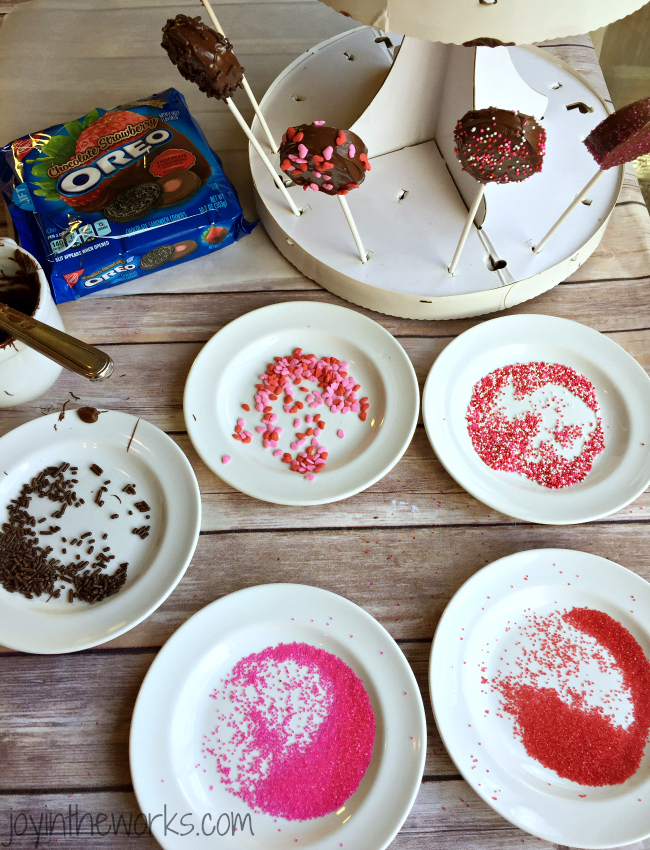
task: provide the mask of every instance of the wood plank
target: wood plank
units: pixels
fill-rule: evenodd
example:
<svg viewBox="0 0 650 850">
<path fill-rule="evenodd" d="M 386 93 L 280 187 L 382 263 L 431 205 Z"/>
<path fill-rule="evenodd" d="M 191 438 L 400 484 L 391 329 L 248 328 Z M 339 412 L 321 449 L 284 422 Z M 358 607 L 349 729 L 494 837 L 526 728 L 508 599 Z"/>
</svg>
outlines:
<svg viewBox="0 0 650 850">
<path fill-rule="evenodd" d="M 339 528 L 247 533 L 227 532 L 202 535 L 187 574 L 169 598 L 142 623 L 103 647 L 156 647 L 162 645 L 182 623 L 214 599 L 243 588 L 266 583 L 289 582 L 314 585 L 346 597 L 366 610 L 397 639 L 430 641 L 445 606 L 461 585 L 480 568 L 506 555 L 537 548 L 565 548 L 588 552 L 610 559 L 650 580 L 650 525 L 635 521 L 627 523 L 606 522 L 588 525 L 551 527 L 513 524 L 503 526 L 346 529 L 344 534 Z"/>
<path fill-rule="evenodd" d="M 527 850 L 552 850 L 554 845 L 541 841 L 510 825 L 475 795 L 463 780 L 442 782 L 423 782 L 414 806 L 401 831 L 390 847 L 394 850 L 417 850 L 426 846 L 427 850 L 513 850 L 518 847 Z M 0 824 L 0 838 L 9 846 L 11 825 L 17 816 L 19 832 L 23 827 L 22 813 L 34 819 L 36 828 L 42 823 L 41 845 L 70 840 L 69 824 L 73 830 L 72 838 L 76 838 L 76 825 L 87 812 L 93 819 L 92 839 L 101 844 L 102 850 L 122 850 L 134 842 L 134 834 L 127 838 L 126 827 L 132 815 L 131 829 L 140 810 L 133 792 L 129 788 L 99 791 L 74 789 L 72 794 L 65 791 L 59 793 L 11 794 L 1 799 L 5 809 Z M 155 850 L 160 846 L 149 834 L 137 838 L 137 846 L 147 850 Z M 90 846 L 90 818 L 86 818 L 80 826 L 78 836 Z M 28 820 L 29 827 L 24 837 L 34 846 L 37 836 Z M 137 832 L 143 828 L 144 819 L 140 818 L 136 826 Z M 13 846 L 23 846 L 14 835 Z M 104 837 L 97 838 L 96 823 Z M 160 814 L 165 802 L 161 797 Z M 255 831 L 255 815 L 251 817 Z M 145 813 L 152 816 L 158 812 Z"/>
<path fill-rule="evenodd" d="M 115 364 L 114 378 L 96 385 L 65 370 L 50 390 L 37 400 L 3 411 L 0 427 L 0 435 L 37 416 L 60 410 L 63 402 L 71 400 L 71 394 L 79 397 L 78 406 L 89 405 L 104 409 L 122 410 L 144 418 L 166 431 L 185 432 L 182 408 L 183 389 L 188 372 L 201 347 L 199 342 L 182 342 L 105 345 L 101 337 L 95 340 L 92 334 L 83 334 L 66 322 L 70 331 L 99 345 L 113 357 Z M 435 358 L 450 340 L 450 336 L 429 338 L 397 336 L 412 361 L 421 386 Z M 650 330 L 631 330 L 620 333 L 607 333 L 609 337 L 628 348 L 646 370 L 650 369 Z M 219 299 L 225 307 L 238 303 L 245 313 L 252 303 L 241 296 L 220 297 L 214 296 L 196 296 L 207 301 L 207 310 Z M 382 324 L 392 330 L 396 320 L 380 316 Z M 256 296 L 256 307 L 262 299 L 278 299 L 275 294 Z M 137 329 L 126 331 L 137 339 L 141 337 Z M 332 300 L 334 296 L 323 296 L 312 300 Z M 160 299 L 161 307 L 173 299 Z M 215 321 L 221 322 L 226 317 L 217 314 Z M 121 326 L 118 322 L 113 328 L 121 334 Z M 284 302 L 290 300 L 292 295 L 285 294 Z M 115 300 L 106 301 L 110 309 Z M 148 314 L 143 313 L 143 326 Z"/>
<path fill-rule="evenodd" d="M 14 791 L 32 788 L 38 765 L 41 788 L 116 786 L 130 784 L 128 745 L 130 722 L 137 695 L 145 675 L 155 656 L 155 650 L 133 654 L 114 651 L 50 657 L 18 654 L 6 657 L 0 671 L 0 686 L 3 696 L 0 712 L 0 728 L 12 728 L 11 745 L 0 749 L 3 767 L 1 787 Z M 435 727 L 428 694 L 428 673 L 429 643 L 405 642 L 401 647 L 418 680 L 427 717 L 428 742 L 424 776 L 456 776 L 458 771 L 446 752 Z M 44 705 L 40 698 L 44 682 L 48 682 L 48 699 Z"/>
<path fill-rule="evenodd" d="M 407 337 L 449 339 L 484 321 L 486 317 L 441 321 L 424 321 L 401 319 L 361 308 L 323 290 L 308 291 L 276 291 L 187 294 L 153 296 L 149 295 L 96 299 L 88 297 L 59 306 L 67 332 L 99 346 L 132 343 L 149 343 L 204 342 L 228 323 L 250 311 L 272 304 L 308 300 L 313 302 L 342 305 L 372 318 L 400 339 Z M 649 326 L 647 306 L 650 301 L 650 276 L 634 280 L 589 282 L 561 285 L 531 301 L 494 315 L 537 314 L 558 316 L 580 322 L 602 332 L 637 332 Z M 116 374 L 127 370 L 118 368 Z"/>
</svg>

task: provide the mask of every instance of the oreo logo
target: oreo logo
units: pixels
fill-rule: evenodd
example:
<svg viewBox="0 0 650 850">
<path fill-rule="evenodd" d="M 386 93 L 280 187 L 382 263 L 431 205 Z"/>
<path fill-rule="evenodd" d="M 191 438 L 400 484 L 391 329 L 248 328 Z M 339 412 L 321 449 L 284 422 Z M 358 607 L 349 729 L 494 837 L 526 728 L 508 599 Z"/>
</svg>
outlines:
<svg viewBox="0 0 650 850">
<path fill-rule="evenodd" d="M 128 167 L 145 156 L 153 149 L 166 143 L 173 135 L 170 131 L 160 128 L 152 131 L 144 137 L 107 152 L 100 157 L 91 165 L 75 169 L 62 176 L 57 183 L 57 190 L 60 195 L 71 197 L 82 195 L 95 188 L 106 178 L 114 176 L 118 171 Z"/>
</svg>

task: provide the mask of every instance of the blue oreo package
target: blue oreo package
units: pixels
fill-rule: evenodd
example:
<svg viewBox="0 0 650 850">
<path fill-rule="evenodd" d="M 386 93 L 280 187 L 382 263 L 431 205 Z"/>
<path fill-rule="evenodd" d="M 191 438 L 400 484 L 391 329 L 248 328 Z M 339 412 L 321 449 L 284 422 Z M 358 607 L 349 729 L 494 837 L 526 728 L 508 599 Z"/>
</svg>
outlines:
<svg viewBox="0 0 650 850">
<path fill-rule="evenodd" d="M 235 191 L 223 171 L 221 163 L 187 109 L 184 97 L 174 88 L 161 93 L 111 110 L 95 109 L 78 120 L 26 136 L 2 147 L 0 162 L 0 185 L 23 247 L 38 259 L 50 280 L 56 303 L 65 302 L 225 247 L 251 231 L 256 224 L 246 222 Z"/>
</svg>

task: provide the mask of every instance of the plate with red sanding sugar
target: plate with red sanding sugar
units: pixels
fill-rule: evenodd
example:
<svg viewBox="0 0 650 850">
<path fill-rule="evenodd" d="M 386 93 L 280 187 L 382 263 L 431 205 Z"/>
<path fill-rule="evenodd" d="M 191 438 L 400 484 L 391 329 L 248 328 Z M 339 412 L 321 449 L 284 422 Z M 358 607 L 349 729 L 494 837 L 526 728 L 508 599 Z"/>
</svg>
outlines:
<svg viewBox="0 0 650 850">
<path fill-rule="evenodd" d="M 414 368 L 400 343 L 378 323 L 349 308 L 314 302 L 285 302 L 258 309 L 238 318 L 219 331 L 202 349 L 189 372 L 184 395 L 184 417 L 191 441 L 206 465 L 229 485 L 258 499 L 284 505 L 303 506 L 329 503 L 350 497 L 377 482 L 399 461 L 413 437 L 419 410 L 419 390 Z"/>
<path fill-rule="evenodd" d="M 231 837 L 241 850 L 288 850 L 297 846 L 314 850 L 383 850 L 391 843 L 410 811 L 420 787 L 426 752 L 426 722 L 420 690 L 407 660 L 388 632 L 369 613 L 339 595 L 314 587 L 292 584 L 271 584 L 246 588 L 211 603 L 182 625 L 165 644 L 148 671 L 135 704 L 130 736 L 130 767 L 140 811 L 149 812 L 152 832 L 164 850 L 184 850 L 189 834 L 198 850 L 214 848 L 218 835 Z"/>
<path fill-rule="evenodd" d="M 507 556 L 481 569 L 458 590 L 445 609 L 434 638 L 429 667 L 430 692 L 437 726 L 451 758 L 476 793 L 507 820 L 538 838 L 560 845 L 593 849 L 625 846 L 650 837 L 650 752 L 645 752 L 650 724 L 650 584 L 632 571 L 596 555 L 564 549 L 538 549 Z"/>
<path fill-rule="evenodd" d="M 57 654 L 89 649 L 123 634 L 146 618 L 169 596 L 184 574 L 197 544 L 200 529 L 201 505 L 199 487 L 188 459 L 169 436 L 148 421 L 125 413 L 84 407 L 43 416 L 19 426 L 0 439 L 0 514 L 0 644 L 22 652 Z"/>
<path fill-rule="evenodd" d="M 578 524 L 610 515 L 632 503 L 650 485 L 650 379 L 642 367 L 623 348 L 602 333 L 572 321 L 538 314 L 495 318 L 466 331 L 446 347 L 430 369 L 423 395 L 423 418 L 430 443 L 443 466 L 462 487 L 481 502 L 514 518 L 545 524 Z"/>
</svg>

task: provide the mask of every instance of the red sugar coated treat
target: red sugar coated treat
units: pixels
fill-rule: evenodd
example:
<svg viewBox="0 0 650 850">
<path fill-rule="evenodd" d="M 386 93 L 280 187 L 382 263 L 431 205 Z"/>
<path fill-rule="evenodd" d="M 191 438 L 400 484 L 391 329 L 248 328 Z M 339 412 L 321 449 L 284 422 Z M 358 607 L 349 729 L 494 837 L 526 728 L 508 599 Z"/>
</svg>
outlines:
<svg viewBox="0 0 650 850">
<path fill-rule="evenodd" d="M 491 107 L 486 109 L 469 111 L 457 123 L 454 131 L 455 153 L 464 170 L 481 183 L 505 183 L 522 181 L 541 171 L 545 152 L 546 132 L 532 116 Z"/>
<path fill-rule="evenodd" d="M 482 461 L 495 470 L 519 473 L 543 486 L 557 489 L 569 486 L 583 480 L 591 470 L 595 459 L 605 448 L 604 434 L 594 387 L 585 377 L 565 365 L 533 362 L 506 366 L 492 372 L 475 384 L 466 416 L 468 431 L 474 448 Z M 501 404 L 506 390 L 513 389 L 515 400 L 525 400 L 547 385 L 550 393 L 553 385 L 565 389 L 578 398 L 594 413 L 595 426 L 577 457 L 564 458 L 550 440 L 542 440 L 536 448 L 533 444 L 541 432 L 542 412 L 536 407 L 510 419 Z M 562 426 L 559 421 L 563 414 L 561 403 L 556 397 L 551 397 L 547 404 L 557 413 L 558 423 L 552 435 L 560 448 L 569 448 L 582 433 L 581 426 Z"/>
<path fill-rule="evenodd" d="M 256 811 L 278 817 L 302 821 L 324 816 L 340 808 L 356 791 L 370 763 L 375 735 L 375 718 L 367 692 L 354 671 L 335 655 L 304 643 L 291 643 L 268 648 L 242 659 L 212 696 L 219 704 L 215 729 L 205 737 L 204 751 L 216 757 L 218 776 L 226 789 Z"/>
<path fill-rule="evenodd" d="M 613 167 L 630 162 L 650 152 L 650 95 L 640 100 L 615 111 L 594 128 L 584 140 L 585 145 L 603 171 Z"/>
<path fill-rule="evenodd" d="M 627 629 L 606 613 L 587 608 L 575 608 L 566 613 L 555 612 L 549 616 L 528 615 L 521 631 L 532 642 L 532 647 L 516 659 L 517 672 L 497 675 L 490 684 L 503 695 L 503 708 L 515 719 L 515 731 L 530 756 L 562 777 L 586 786 L 618 785 L 629 779 L 639 768 L 650 729 L 650 665 L 641 647 Z M 594 694 L 593 683 L 584 672 L 580 680 L 580 663 L 596 662 L 601 673 L 613 674 L 614 691 L 603 701 L 604 706 L 590 704 L 587 699 Z M 632 703 L 632 712 L 623 718 L 611 715 L 615 707 L 626 702 Z M 543 686 L 550 670 L 559 681 L 558 689 Z"/>
</svg>

